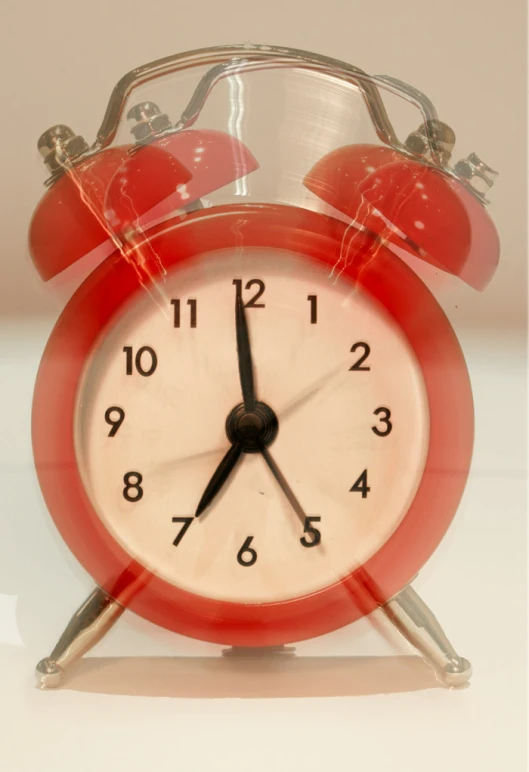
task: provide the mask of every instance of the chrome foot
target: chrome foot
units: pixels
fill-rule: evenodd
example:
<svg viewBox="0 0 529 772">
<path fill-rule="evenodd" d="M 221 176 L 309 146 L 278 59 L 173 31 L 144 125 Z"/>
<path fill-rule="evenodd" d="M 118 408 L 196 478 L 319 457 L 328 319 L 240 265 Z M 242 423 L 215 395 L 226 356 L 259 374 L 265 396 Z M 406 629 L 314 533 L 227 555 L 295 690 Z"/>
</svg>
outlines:
<svg viewBox="0 0 529 772">
<path fill-rule="evenodd" d="M 458 656 L 443 668 L 442 678 L 449 686 L 456 687 L 462 686 L 468 683 L 472 674 L 472 667 L 470 663 L 467 659 Z"/>
<path fill-rule="evenodd" d="M 438 675 L 447 686 L 454 687 L 460 687 L 466 685 L 469 681 L 473 670 L 468 660 L 459 656 L 456 652 L 433 613 L 410 585 L 389 601 L 383 605 L 382 609 L 404 637 L 422 654 L 425 659 L 436 671 Z"/>
<path fill-rule="evenodd" d="M 100 588 L 96 588 L 73 616 L 49 657 L 42 659 L 36 667 L 37 686 L 42 689 L 56 688 L 60 685 L 65 668 L 74 663 L 95 645 L 113 625 L 123 612 L 125 608 Z"/>
<path fill-rule="evenodd" d="M 45 658 L 38 663 L 36 667 L 37 686 L 41 689 L 51 689 L 56 688 L 61 684 L 63 669 L 55 662 L 54 662 L 49 658 Z"/>
</svg>

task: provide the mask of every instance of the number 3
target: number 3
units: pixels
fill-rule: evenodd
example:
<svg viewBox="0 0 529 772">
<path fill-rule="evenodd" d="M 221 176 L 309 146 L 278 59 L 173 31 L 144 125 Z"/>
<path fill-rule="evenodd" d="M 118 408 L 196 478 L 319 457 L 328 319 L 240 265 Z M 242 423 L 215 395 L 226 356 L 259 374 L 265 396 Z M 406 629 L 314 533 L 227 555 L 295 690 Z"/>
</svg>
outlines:
<svg viewBox="0 0 529 772">
<path fill-rule="evenodd" d="M 389 408 L 385 407 L 379 407 L 374 411 L 374 415 L 381 416 L 380 421 L 385 425 L 385 429 L 381 430 L 376 426 L 371 427 L 373 432 L 377 435 L 381 437 L 385 437 L 389 435 L 392 430 L 393 426 L 390 420 L 391 414 Z"/>
</svg>

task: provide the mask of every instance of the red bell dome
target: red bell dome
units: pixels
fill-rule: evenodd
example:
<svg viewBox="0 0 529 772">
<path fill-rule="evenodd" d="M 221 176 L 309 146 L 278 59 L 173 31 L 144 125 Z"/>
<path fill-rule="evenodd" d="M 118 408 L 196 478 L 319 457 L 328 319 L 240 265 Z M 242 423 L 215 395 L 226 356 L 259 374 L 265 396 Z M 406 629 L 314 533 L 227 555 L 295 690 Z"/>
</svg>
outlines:
<svg viewBox="0 0 529 772">
<path fill-rule="evenodd" d="M 494 274 L 499 258 L 499 239 L 494 225 L 483 205 L 463 183 L 440 170 L 410 158 L 390 148 L 370 145 L 351 145 L 331 152 L 317 163 L 305 179 L 305 185 L 315 194 L 365 228 L 447 272 L 457 276 L 476 289 L 484 289 Z"/>
<path fill-rule="evenodd" d="M 62 174 L 42 198 L 34 213 L 29 232 L 30 253 L 41 276 L 46 282 L 115 236 L 119 238 L 128 228 L 145 228 L 155 220 L 191 204 L 203 196 L 258 168 L 256 160 L 240 141 L 220 131 L 187 130 L 166 135 L 144 146 L 124 146 L 109 148 L 87 157 Z M 106 254 L 112 251 L 111 244 L 107 244 Z"/>
</svg>

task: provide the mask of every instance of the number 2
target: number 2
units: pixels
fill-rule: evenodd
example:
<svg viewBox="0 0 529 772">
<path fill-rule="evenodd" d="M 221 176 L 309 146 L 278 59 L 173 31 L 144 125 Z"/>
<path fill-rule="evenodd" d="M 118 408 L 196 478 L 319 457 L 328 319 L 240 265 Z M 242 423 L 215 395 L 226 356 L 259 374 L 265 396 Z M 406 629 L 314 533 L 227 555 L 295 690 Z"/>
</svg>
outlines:
<svg viewBox="0 0 529 772">
<path fill-rule="evenodd" d="M 360 357 L 349 369 L 351 371 L 369 371 L 371 367 L 367 366 L 362 366 L 365 361 L 368 357 L 370 353 L 370 347 L 367 343 L 363 342 L 357 342 L 350 349 L 351 353 L 355 353 L 359 349 L 363 349 L 363 353 Z"/>
</svg>

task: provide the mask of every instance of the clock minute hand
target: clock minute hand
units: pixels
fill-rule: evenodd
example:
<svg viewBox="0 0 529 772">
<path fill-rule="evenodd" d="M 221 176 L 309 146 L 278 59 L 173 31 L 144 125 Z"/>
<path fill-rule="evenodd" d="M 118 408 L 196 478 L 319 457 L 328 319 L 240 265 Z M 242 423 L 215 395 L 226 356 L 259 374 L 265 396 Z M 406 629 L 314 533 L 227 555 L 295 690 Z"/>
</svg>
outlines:
<svg viewBox="0 0 529 772">
<path fill-rule="evenodd" d="M 289 502 L 304 527 L 305 525 L 307 517 L 301 505 L 269 451 L 265 446 L 262 446 L 260 450 L 265 461 Z"/>
<path fill-rule="evenodd" d="M 257 401 L 255 392 L 253 368 L 249 333 L 246 316 L 241 294 L 238 292 L 236 295 L 236 306 L 235 310 L 236 322 L 236 336 L 239 374 L 243 398 L 244 407 L 247 412 L 253 412 Z"/>
<path fill-rule="evenodd" d="M 209 482 L 200 500 L 195 513 L 195 517 L 199 517 L 212 502 L 226 482 L 237 463 L 241 455 L 243 449 L 242 444 L 239 442 L 231 445 L 231 446 L 219 464 Z"/>
</svg>

